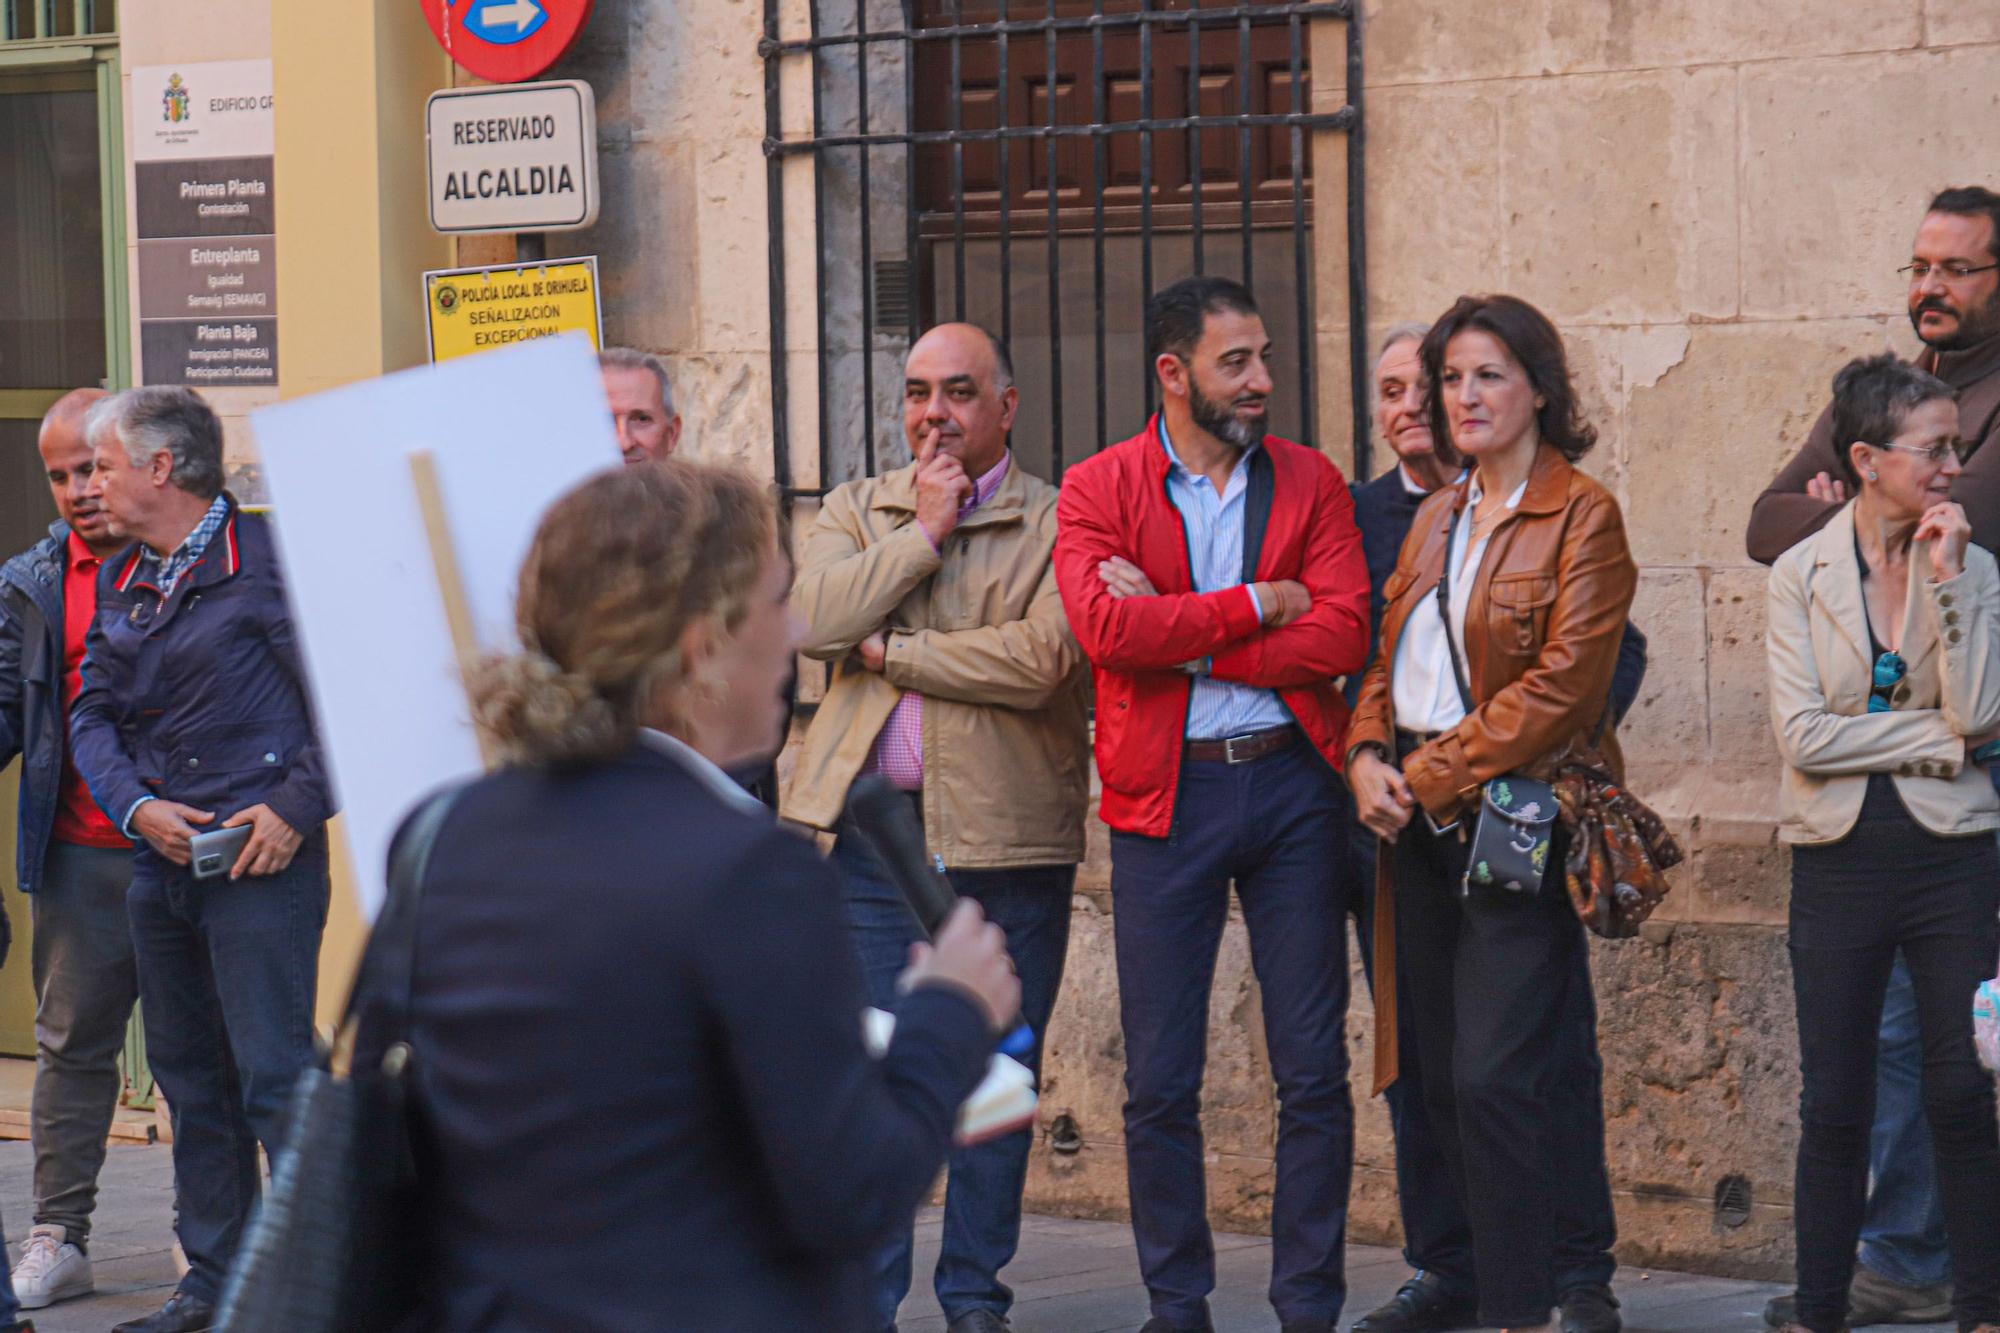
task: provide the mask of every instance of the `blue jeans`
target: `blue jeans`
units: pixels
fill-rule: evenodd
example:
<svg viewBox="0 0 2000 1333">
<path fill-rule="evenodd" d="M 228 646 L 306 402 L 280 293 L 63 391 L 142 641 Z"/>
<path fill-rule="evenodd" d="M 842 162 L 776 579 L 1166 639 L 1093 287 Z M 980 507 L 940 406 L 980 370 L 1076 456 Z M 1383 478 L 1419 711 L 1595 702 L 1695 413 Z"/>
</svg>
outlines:
<svg viewBox="0 0 2000 1333">
<path fill-rule="evenodd" d="M 319 831 L 308 837 L 288 869 L 270 876 L 201 880 L 144 849 L 137 854 L 128 901 L 150 1067 L 171 1109 L 178 1235 L 191 1267 L 179 1290 L 202 1301 L 215 1302 L 260 1190 L 256 1150 L 260 1142 L 273 1157 L 282 1145 L 292 1086 L 314 1055 L 313 1022 L 318 956 L 329 896 L 326 839 Z"/>
<path fill-rule="evenodd" d="M 1134 1234 L 1152 1313 L 1184 1328 L 1205 1326 L 1215 1273 L 1199 1115 L 1212 981 L 1233 881 L 1244 915 L 1279 1105 L 1272 1207 L 1273 1267 L 1269 1297 L 1281 1320 L 1337 1319 L 1346 1293 L 1342 1261 L 1354 1139 L 1345 1030 L 1348 979 L 1338 845 L 1339 778 L 1308 744 L 1251 762 L 1187 761 L 1180 771 L 1173 826 L 1166 839 L 1114 832 L 1111 839 L 1115 948 L 1126 1059 L 1126 1154 Z"/>
<path fill-rule="evenodd" d="M 0 1327 L 10 1326 L 19 1321 L 21 1309 L 12 1287 L 10 1272 L 0 1270 Z M 0 1236 L 0 1250 L 4 1250 L 4 1236 Z"/>
<path fill-rule="evenodd" d="M 1023 1188 L 1033 1135 L 1025 1129 L 973 1147 L 954 1149 L 949 1158 L 941 1251 L 934 1277 L 936 1297 L 948 1321 L 983 1308 L 1004 1315 L 1012 1305 L 1012 1292 L 998 1277 L 1018 1248 Z M 1075 864 L 949 872 L 958 894 L 977 900 L 988 918 L 1002 929 L 1022 987 L 1022 1019 L 1037 1035 L 1035 1046 L 1022 1060 L 1039 1079 L 1044 1036 L 1060 985 L 1067 950 Z M 837 840 L 831 860 L 842 875 L 848 920 L 872 1005 L 893 1010 L 896 979 L 907 964 L 910 943 L 923 937 L 913 913 L 859 838 L 844 834 Z M 877 1256 L 875 1287 L 879 1327 L 894 1330 L 897 1310 L 912 1285 L 913 1219 L 885 1244 Z"/>
<path fill-rule="evenodd" d="M 1937 1285 L 1949 1280 L 1950 1258 L 1942 1201 L 1937 1182 L 1932 1138 L 1925 1115 L 1921 1078 L 1921 1049 L 1915 992 L 1904 954 L 1898 949 L 1885 1000 L 1879 1034 L 1876 1111 L 1870 1141 L 1871 1184 L 1860 1248 L 1861 1262 L 1880 1275 L 1907 1286 Z"/>
</svg>

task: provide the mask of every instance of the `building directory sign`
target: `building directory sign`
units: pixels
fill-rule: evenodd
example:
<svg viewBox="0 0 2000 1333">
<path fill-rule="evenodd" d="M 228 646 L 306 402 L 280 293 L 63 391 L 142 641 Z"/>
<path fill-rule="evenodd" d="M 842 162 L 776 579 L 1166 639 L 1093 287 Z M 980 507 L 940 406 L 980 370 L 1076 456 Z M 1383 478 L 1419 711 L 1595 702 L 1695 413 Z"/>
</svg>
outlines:
<svg viewBox="0 0 2000 1333">
<path fill-rule="evenodd" d="M 273 165 L 273 83 L 269 59 L 134 68 L 132 115 L 141 383 L 211 387 L 276 387 L 278 371 Z"/>
<path fill-rule="evenodd" d="M 428 271 L 424 276 L 430 358 L 433 363 L 569 332 L 583 332 L 598 349 L 603 345 L 596 256 L 524 264 Z"/>
<path fill-rule="evenodd" d="M 593 90 L 583 81 L 565 81 L 445 90 L 433 93 L 426 103 L 429 214 L 434 230 L 455 234 L 563 230 L 587 227 L 596 220 L 599 204 L 596 131 Z"/>
<path fill-rule="evenodd" d="M 421 0 L 424 16 L 434 36 L 456 64 L 480 77 L 498 83 L 513 83 L 536 78 L 556 62 L 569 48 L 591 15 L 594 0 Z"/>
</svg>

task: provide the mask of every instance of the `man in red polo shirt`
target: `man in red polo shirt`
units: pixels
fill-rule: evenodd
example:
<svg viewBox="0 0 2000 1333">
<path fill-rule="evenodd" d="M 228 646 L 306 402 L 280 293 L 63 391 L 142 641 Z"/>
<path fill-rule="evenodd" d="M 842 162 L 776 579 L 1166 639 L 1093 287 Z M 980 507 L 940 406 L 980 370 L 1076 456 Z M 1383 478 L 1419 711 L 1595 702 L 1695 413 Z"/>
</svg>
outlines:
<svg viewBox="0 0 2000 1333">
<path fill-rule="evenodd" d="M 1318 451 L 1266 433 L 1272 348 L 1250 292 L 1227 278 L 1197 276 L 1172 285 L 1149 300 L 1144 326 L 1163 407 L 1139 434 L 1069 469 L 1060 493 L 1054 567 L 1067 618 L 1093 669 L 1101 818 L 1111 827 L 1113 926 L 1126 1062 L 1125 1144 L 1134 1232 L 1152 1314 L 1141 1333 L 1208 1333 L 1216 1264 L 1207 1219 L 1199 1103 L 1211 985 L 1233 881 L 1249 936 L 1279 1109 L 1272 1219 L 1272 1302 L 1285 1333 L 1332 1333 L 1344 1298 L 1343 1243 L 1353 1141 L 1344 1029 L 1348 977 L 1339 875 L 1342 801 L 1337 772 L 1348 710 L 1332 678 L 1360 670 L 1369 644 L 1369 582 L 1346 482 Z"/>
<path fill-rule="evenodd" d="M 109 1130 L 121 1085 L 117 1062 L 138 990 L 125 902 L 132 866 L 131 847 L 95 803 L 67 753 L 68 711 L 80 690 L 85 636 L 95 611 L 98 563 L 123 547 L 97 503 L 84 495 L 94 468 L 83 419 L 103 391 L 79 388 L 55 403 L 42 423 L 38 444 L 59 518 L 46 538 L 0 567 L 0 763 L 22 756 L 17 881 L 31 899 L 33 978 L 37 996 L 37 1066 L 30 1117 L 34 1154 L 34 1223 L 12 1276 L 18 1299 L 30 1310 L 93 1291 L 87 1234 Z"/>
</svg>

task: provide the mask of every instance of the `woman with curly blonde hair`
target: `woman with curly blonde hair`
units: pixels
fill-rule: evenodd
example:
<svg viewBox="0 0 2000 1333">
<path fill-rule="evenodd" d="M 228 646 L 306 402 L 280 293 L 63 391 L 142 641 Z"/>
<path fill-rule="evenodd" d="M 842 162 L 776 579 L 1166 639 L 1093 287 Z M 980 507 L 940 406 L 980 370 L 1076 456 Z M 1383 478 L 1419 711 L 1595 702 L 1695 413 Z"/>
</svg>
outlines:
<svg viewBox="0 0 2000 1333">
<path fill-rule="evenodd" d="M 427 1251 L 427 1329 L 863 1328 L 868 1255 L 914 1207 L 945 1159 L 956 1109 L 975 1084 L 1019 996 L 999 935 L 970 904 L 912 958 L 895 1042 L 879 1064 L 862 1049 L 862 983 L 839 912 L 839 885 L 808 843 L 783 830 L 723 770 L 767 759 L 778 748 L 795 627 L 787 605 L 790 574 L 765 488 L 735 471 L 670 460 L 594 477 L 547 513 L 520 575 L 517 615 L 522 651 L 490 662 L 472 680 L 476 716 L 511 762 L 458 793 L 436 836 L 421 886 L 409 1030 Z"/>
</svg>

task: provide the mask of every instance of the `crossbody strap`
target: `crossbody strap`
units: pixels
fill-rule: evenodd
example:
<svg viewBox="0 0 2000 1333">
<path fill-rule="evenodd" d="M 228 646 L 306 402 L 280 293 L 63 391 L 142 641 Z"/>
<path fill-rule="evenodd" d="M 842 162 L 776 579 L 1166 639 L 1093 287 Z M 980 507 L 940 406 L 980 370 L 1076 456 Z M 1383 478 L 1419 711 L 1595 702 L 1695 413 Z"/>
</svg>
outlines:
<svg viewBox="0 0 2000 1333">
<path fill-rule="evenodd" d="M 405 1037 L 411 1003 L 417 927 L 424 878 L 438 834 L 465 784 L 455 784 L 426 797 L 391 850 L 384 907 L 373 928 L 347 1002 L 343 1025 L 356 1020 L 365 1006 L 371 1011 L 370 1044 L 377 1049 Z"/>
<path fill-rule="evenodd" d="M 1437 586 L 1436 595 L 1443 633 L 1447 643 L 1455 681 L 1464 711 L 1468 717 L 1476 710 L 1476 704 L 1469 688 L 1468 677 L 1457 642 L 1452 632 L 1448 589 L 1453 577 L 1453 551 L 1459 519 L 1464 510 L 1455 510 L 1448 528 L 1443 571 Z"/>
</svg>

